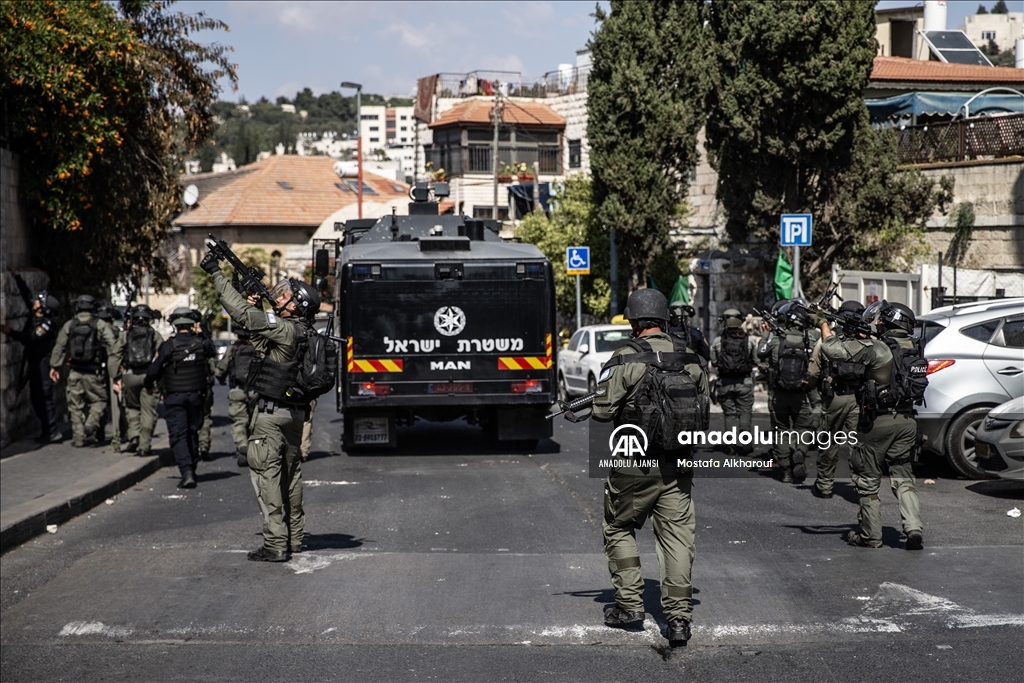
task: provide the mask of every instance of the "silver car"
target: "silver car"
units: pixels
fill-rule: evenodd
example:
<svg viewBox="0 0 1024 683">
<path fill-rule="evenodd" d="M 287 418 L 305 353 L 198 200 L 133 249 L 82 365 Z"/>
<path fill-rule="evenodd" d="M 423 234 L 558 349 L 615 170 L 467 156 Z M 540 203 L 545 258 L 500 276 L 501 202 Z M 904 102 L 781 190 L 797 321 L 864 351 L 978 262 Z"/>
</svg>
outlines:
<svg viewBox="0 0 1024 683">
<path fill-rule="evenodd" d="M 926 438 L 925 447 L 944 456 L 957 471 L 968 478 L 988 478 L 992 476 L 977 466 L 975 441 L 979 427 L 992 408 L 1024 395 L 1024 297 L 942 307 L 919 317 L 926 345 L 924 354 L 928 361 L 928 387 L 925 394 L 926 405 L 917 408 L 919 428 Z"/>
<path fill-rule="evenodd" d="M 597 380 L 602 366 L 611 356 L 614 351 L 628 342 L 631 337 L 631 327 L 627 325 L 606 325 L 582 326 L 571 338 L 566 349 L 558 353 L 558 389 L 560 398 L 569 397 L 591 393 L 597 389 Z"/>
<path fill-rule="evenodd" d="M 1006 479 L 1024 481 L 1024 397 L 1014 399 L 993 409 L 984 420 L 977 434 L 975 445 L 976 461 L 980 468 Z"/>
</svg>

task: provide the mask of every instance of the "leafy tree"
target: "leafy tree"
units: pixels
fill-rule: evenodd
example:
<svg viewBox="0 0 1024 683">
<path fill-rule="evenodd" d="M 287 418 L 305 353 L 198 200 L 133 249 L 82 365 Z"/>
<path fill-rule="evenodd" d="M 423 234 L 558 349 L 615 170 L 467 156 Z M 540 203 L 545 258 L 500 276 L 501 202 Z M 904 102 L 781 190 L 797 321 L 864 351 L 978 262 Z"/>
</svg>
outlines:
<svg viewBox="0 0 1024 683">
<path fill-rule="evenodd" d="M 591 246 L 591 275 L 581 279 L 582 302 L 586 313 L 599 317 L 607 316 L 610 299 L 608 248 L 607 232 L 600 229 L 594 218 L 594 209 L 591 179 L 581 174 L 570 175 L 553 196 L 550 216 L 542 212 L 533 212 L 524 217 L 516 232 L 516 236 L 523 241 L 537 246 L 552 263 L 555 278 L 556 308 L 566 314 L 575 314 L 575 278 L 567 274 L 565 254 L 568 247 L 576 245 Z"/>
<path fill-rule="evenodd" d="M 995 4 L 991 10 L 991 14 L 1008 14 L 1009 10 L 1004 0 L 998 0 Z"/>
<path fill-rule="evenodd" d="M 774 261 L 780 213 L 812 213 L 815 220 L 815 246 L 804 250 L 804 273 L 809 279 L 824 278 L 831 263 L 841 255 L 846 266 L 885 266 L 903 250 L 908 257 L 919 242 L 927 219 L 948 197 L 951 186 L 937 189 L 918 172 L 898 172 L 895 139 L 891 132 L 871 130 L 863 97 L 876 49 L 873 0 L 802 0 L 784 3 L 763 3 L 756 0 L 720 0 L 711 4 L 715 85 L 708 93 L 707 145 L 711 162 L 720 174 L 717 195 L 725 212 L 727 236 L 735 243 L 750 244 L 764 252 L 766 264 Z"/>
<path fill-rule="evenodd" d="M 628 274 L 630 291 L 641 286 L 652 261 L 670 246 L 669 227 L 685 219 L 684 204 L 690 170 L 696 163 L 696 137 L 705 120 L 703 101 L 708 82 L 705 56 L 704 3 L 698 0 L 647 3 L 612 0 L 610 14 L 598 7 L 595 14 L 600 25 L 589 44 L 594 64 L 588 82 L 588 133 L 597 223 L 607 229 L 614 229 L 620 261 Z"/>
<path fill-rule="evenodd" d="M 211 131 L 218 80 L 225 75 L 235 81 L 234 67 L 225 59 L 229 47 L 200 45 L 189 38 L 190 33 L 227 27 L 201 14 L 191 16 L 167 10 L 167 3 L 124 1 L 117 8 L 109 3 L 51 0 L 47 2 L 5 2 L 2 8 L 0 42 L 0 97 L 5 103 L 12 147 L 22 158 L 21 195 L 31 219 L 39 264 L 50 272 L 56 289 L 85 291 L 118 281 L 137 280 L 147 268 L 160 280 L 166 273 L 165 263 L 157 254 L 178 203 L 177 167 L 182 154 L 204 140 Z"/>
<path fill-rule="evenodd" d="M 983 4 L 979 4 L 975 14 L 978 15 L 983 15 L 990 14 L 988 10 Z"/>
</svg>

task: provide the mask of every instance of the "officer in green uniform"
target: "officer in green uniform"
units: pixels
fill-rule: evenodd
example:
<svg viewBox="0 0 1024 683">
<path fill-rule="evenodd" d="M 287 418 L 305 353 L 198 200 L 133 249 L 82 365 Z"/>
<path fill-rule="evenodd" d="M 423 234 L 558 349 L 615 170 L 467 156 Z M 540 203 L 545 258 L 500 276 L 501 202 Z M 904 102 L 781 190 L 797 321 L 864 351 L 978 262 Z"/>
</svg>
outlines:
<svg viewBox="0 0 1024 683">
<path fill-rule="evenodd" d="M 212 441 L 212 411 L 214 403 L 214 393 L 212 383 L 215 377 L 217 360 L 216 356 L 209 358 L 209 375 L 211 384 L 207 391 L 203 411 L 203 422 L 198 434 L 199 454 L 201 460 L 209 461 Z M 212 343 L 213 339 L 212 330 L 207 323 L 202 322 L 202 313 L 196 309 L 190 309 L 191 316 L 196 322 L 194 330 L 197 335 Z"/>
<path fill-rule="evenodd" d="M 667 638 L 673 642 L 689 640 L 692 614 L 691 570 L 695 552 L 695 513 L 691 499 L 692 471 L 677 471 L 674 457 L 663 459 L 659 471 L 630 467 L 610 470 L 605 486 L 604 521 L 604 546 L 615 594 L 615 604 L 605 610 L 605 623 L 613 627 L 643 622 L 643 582 L 635 533 L 650 515 L 652 519 L 660 568 L 661 602 L 668 623 Z M 678 352 L 685 349 L 693 358 L 685 367 L 701 395 L 706 396 L 708 391 L 707 373 L 701 359 L 681 343 L 676 343 L 666 331 L 669 312 L 664 294 L 652 289 L 641 289 L 632 293 L 627 301 L 625 316 L 632 326 L 634 339 L 645 341 L 656 352 Z M 595 420 L 622 424 L 635 407 L 637 389 L 647 370 L 643 363 L 621 362 L 611 365 L 617 357 L 637 352 L 627 345 L 617 350 L 601 375 L 598 386 L 606 391 L 594 400 L 592 416 Z"/>
<path fill-rule="evenodd" d="M 220 383 L 230 385 L 229 394 L 228 415 L 232 423 L 232 436 L 236 446 L 237 462 L 239 467 L 247 467 L 247 453 L 251 412 L 259 396 L 254 392 L 246 390 L 247 379 L 256 351 L 251 342 L 249 331 L 243 327 L 235 327 L 236 341 L 226 351 L 224 356 L 216 366 L 215 375 Z"/>
<path fill-rule="evenodd" d="M 816 343 L 812 357 L 812 366 L 817 368 L 821 375 L 818 383 L 822 400 L 822 430 L 830 433 L 829 446 L 819 449 L 816 468 L 817 474 L 812 493 L 818 498 L 831 499 L 840 445 L 834 437 L 839 432 L 846 434 L 856 431 L 860 413 L 856 393 L 863 379 L 864 365 L 857 363 L 840 362 L 834 363 L 829 361 L 822 352 L 823 338 Z M 864 308 L 858 301 L 845 301 L 840 308 L 840 315 L 844 317 L 853 316 L 859 321 Z M 851 327 L 837 323 L 831 330 L 842 342 L 856 338 Z"/>
<path fill-rule="evenodd" d="M 801 482 L 806 476 L 805 460 L 809 442 L 813 441 L 814 417 L 809 392 L 811 388 L 811 376 L 817 377 L 817 369 L 813 367 L 810 356 L 818 336 L 816 332 L 809 333 L 810 320 L 797 302 L 787 302 L 779 308 L 778 317 L 784 328 L 784 336 L 771 335 L 758 349 L 759 358 L 768 360 L 774 384 L 770 398 L 777 439 L 774 449 L 782 472 L 782 482 Z"/>
<path fill-rule="evenodd" d="M 143 457 L 152 455 L 152 438 L 158 416 L 159 398 L 157 394 L 144 391 L 145 375 L 158 349 L 164 341 L 163 336 L 151 326 L 155 316 L 151 308 L 142 303 L 129 310 L 127 320 L 128 326 L 123 335 L 122 372 L 121 390 L 127 419 L 127 452 L 136 452 Z"/>
<path fill-rule="evenodd" d="M 289 560 L 289 552 L 301 552 L 304 530 L 304 519 L 299 448 L 303 424 L 309 414 L 309 402 L 289 399 L 297 377 L 301 337 L 305 335 L 321 303 L 314 287 L 293 279 L 282 280 L 270 293 L 275 303 L 273 311 L 260 310 L 257 297 L 245 298 L 235 290 L 220 268 L 215 254 L 209 251 L 200 266 L 210 274 L 223 306 L 234 322 L 247 328 L 257 353 L 258 368 L 253 374 L 248 388 L 260 395 L 253 414 L 247 453 L 248 465 L 257 478 L 259 501 L 266 512 L 263 530 L 263 547 L 248 553 L 248 559 L 254 561 L 283 562 Z"/>
<path fill-rule="evenodd" d="M 76 315 L 62 326 L 50 357 L 50 377 L 53 382 L 59 381 L 61 367 L 69 366 L 66 395 L 72 426 L 72 446 L 79 447 L 98 444 L 108 400 L 108 380 L 117 381 L 120 362 L 120 349 L 115 335 L 111 328 L 94 316 L 97 306 L 93 296 L 81 295 L 74 303 Z M 106 373 L 103 365 L 106 358 Z"/>
<path fill-rule="evenodd" d="M 851 463 L 853 482 L 860 497 L 858 520 L 862 531 L 851 531 L 845 540 L 853 546 L 877 548 L 882 544 L 881 506 L 878 494 L 884 467 L 888 468 L 892 493 L 897 498 L 908 550 L 923 548 L 923 529 L 912 467 L 912 453 L 917 439 L 917 429 L 912 400 L 904 399 L 892 405 L 880 405 L 871 411 L 862 411 L 858 434 L 858 442 L 852 450 Z M 915 345 L 910 335 L 916 321 L 908 307 L 883 301 L 872 303 L 862 314 L 862 321 L 874 327 L 884 339 L 873 339 L 860 334 L 858 339 L 844 341 L 832 331 L 823 316 L 816 315 L 814 322 L 820 326 L 823 340 L 821 353 L 832 362 L 862 363 L 865 367 L 865 385 L 860 389 L 867 393 L 870 381 L 877 387 L 888 387 L 894 356 L 884 338 L 889 337 L 902 349 L 913 349 Z"/>
<path fill-rule="evenodd" d="M 729 431 L 735 428 L 740 432 L 750 432 L 752 425 L 752 413 L 754 401 L 754 387 L 751 373 L 756 364 L 757 345 L 742 328 L 743 316 L 738 309 L 728 309 L 722 314 L 723 334 L 714 341 L 710 350 L 711 364 L 718 372 L 717 396 L 724 415 L 725 430 Z M 730 446 L 727 450 L 731 456 L 736 453 L 736 447 Z"/>
</svg>

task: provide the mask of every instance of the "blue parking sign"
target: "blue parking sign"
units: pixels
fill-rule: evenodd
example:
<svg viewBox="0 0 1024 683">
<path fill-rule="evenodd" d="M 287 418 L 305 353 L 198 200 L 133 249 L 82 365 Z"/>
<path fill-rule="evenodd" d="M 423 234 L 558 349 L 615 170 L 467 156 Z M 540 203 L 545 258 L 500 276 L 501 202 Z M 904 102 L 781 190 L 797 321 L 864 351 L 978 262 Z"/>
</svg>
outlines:
<svg viewBox="0 0 1024 683">
<path fill-rule="evenodd" d="M 567 273 L 570 275 L 590 275 L 590 266 L 589 247 L 583 246 L 571 246 L 567 247 L 566 254 Z"/>
<path fill-rule="evenodd" d="M 812 218 L 811 214 L 783 214 L 781 217 L 781 227 L 780 242 L 781 246 L 800 246 L 798 247 L 810 246 L 812 242 Z"/>
</svg>

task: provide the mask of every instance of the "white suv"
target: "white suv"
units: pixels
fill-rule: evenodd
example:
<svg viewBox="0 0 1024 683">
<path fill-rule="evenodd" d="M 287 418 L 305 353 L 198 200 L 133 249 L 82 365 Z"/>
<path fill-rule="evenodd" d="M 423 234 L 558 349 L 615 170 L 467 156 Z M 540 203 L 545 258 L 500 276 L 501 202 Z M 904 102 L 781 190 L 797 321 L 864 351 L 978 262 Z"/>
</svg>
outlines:
<svg viewBox="0 0 1024 683">
<path fill-rule="evenodd" d="M 976 466 L 975 439 L 979 426 L 992 408 L 1024 394 L 1024 298 L 1013 298 L 943 307 L 918 317 L 926 345 L 923 353 L 928 361 L 928 386 L 925 393 L 926 405 L 917 407 L 917 420 L 921 431 L 927 438 L 925 447 L 944 456 L 957 471 L 969 478 L 988 478 L 992 476 Z"/>
<path fill-rule="evenodd" d="M 630 325 L 594 325 L 582 327 L 572 336 L 567 347 L 558 354 L 558 389 L 560 398 L 582 395 L 596 391 L 598 378 L 602 366 L 611 356 L 614 351 L 630 340 L 631 330 Z"/>
</svg>

